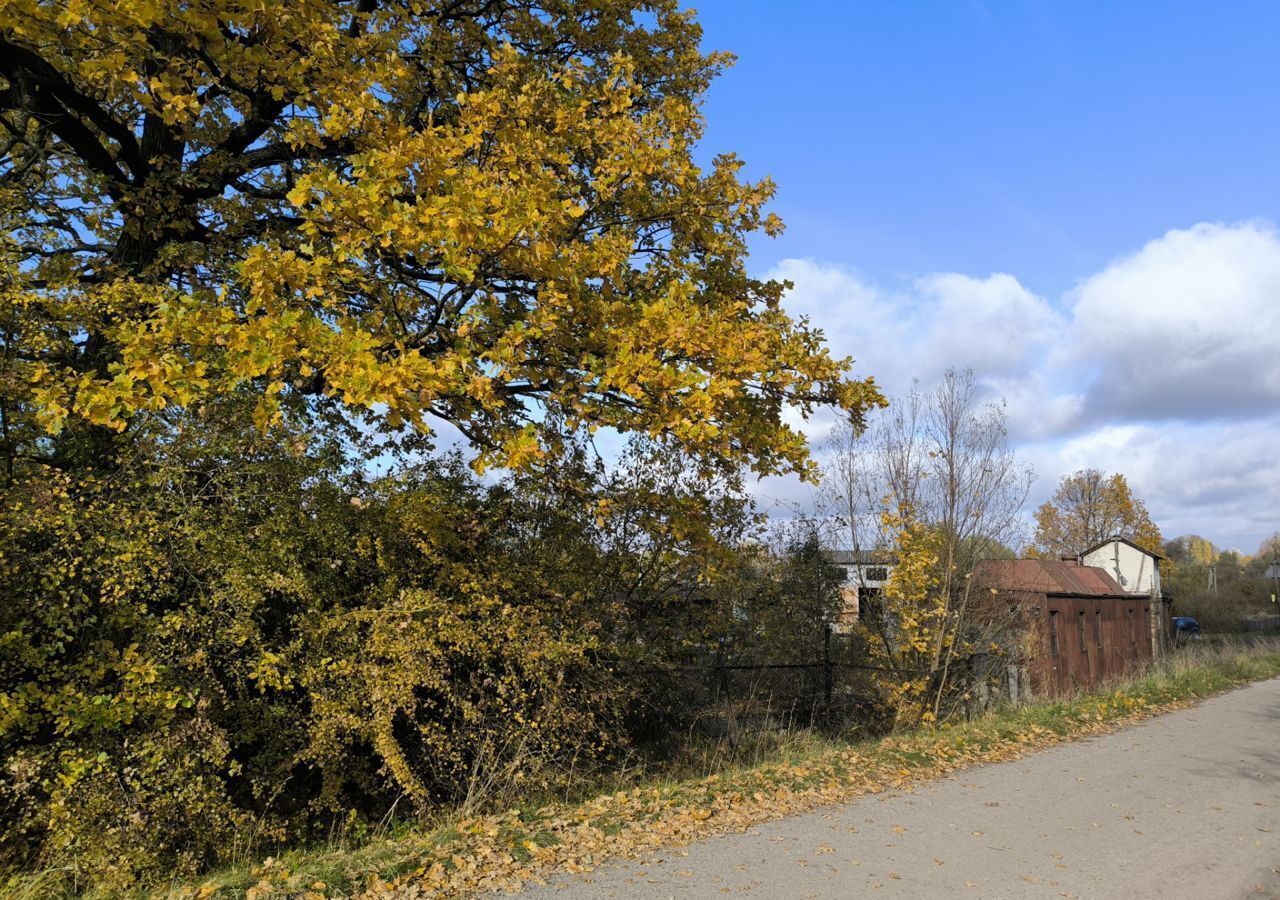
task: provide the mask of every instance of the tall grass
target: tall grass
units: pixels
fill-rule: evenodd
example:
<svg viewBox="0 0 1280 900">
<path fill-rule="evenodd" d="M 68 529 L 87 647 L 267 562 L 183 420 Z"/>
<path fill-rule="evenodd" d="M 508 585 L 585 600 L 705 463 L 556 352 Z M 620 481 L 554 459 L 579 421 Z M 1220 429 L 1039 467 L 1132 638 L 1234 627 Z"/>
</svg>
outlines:
<svg viewBox="0 0 1280 900">
<path fill-rule="evenodd" d="M 1140 692 L 1153 703 L 1168 702 L 1206 696 L 1239 684 L 1280 675 L 1280 636 L 1225 635 L 1217 639 L 1191 641 L 1177 648 L 1143 673 L 1129 680 L 1133 690 Z"/>
</svg>

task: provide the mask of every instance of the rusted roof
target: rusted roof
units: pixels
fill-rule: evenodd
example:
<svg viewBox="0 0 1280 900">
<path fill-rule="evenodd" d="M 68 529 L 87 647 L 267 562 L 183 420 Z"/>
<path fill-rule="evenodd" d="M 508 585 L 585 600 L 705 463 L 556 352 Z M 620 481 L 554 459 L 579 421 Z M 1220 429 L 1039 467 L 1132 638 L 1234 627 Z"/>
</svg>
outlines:
<svg viewBox="0 0 1280 900">
<path fill-rule="evenodd" d="M 1109 573 L 1101 568 L 1048 559 L 1022 559 L 1018 560 L 987 560 L 979 563 L 974 572 L 975 582 L 985 588 L 1073 596 L 1099 597 L 1131 599 Z"/>
</svg>

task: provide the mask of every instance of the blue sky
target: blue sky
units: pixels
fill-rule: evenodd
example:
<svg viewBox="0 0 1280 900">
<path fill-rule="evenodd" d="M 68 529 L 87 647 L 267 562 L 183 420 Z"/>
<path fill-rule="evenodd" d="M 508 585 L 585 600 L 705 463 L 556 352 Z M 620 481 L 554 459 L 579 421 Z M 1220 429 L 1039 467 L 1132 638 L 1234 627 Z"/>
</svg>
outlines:
<svg viewBox="0 0 1280 900">
<path fill-rule="evenodd" d="M 1048 495 L 1060 474 L 1085 465 L 1126 472 L 1168 537 L 1191 531 L 1250 552 L 1280 525 L 1280 173 L 1279 3 L 1185 3 L 779 2 L 708 0 L 697 5 L 707 48 L 734 51 L 739 63 L 714 85 L 707 104 L 707 153 L 730 149 L 746 159 L 748 176 L 772 175 L 780 188 L 774 208 L 789 226 L 783 238 L 755 242 L 751 264 L 761 274 L 785 275 L 797 283 L 789 304 L 828 330 L 834 347 L 898 392 L 916 375 L 927 382 L 948 364 L 972 365 L 991 395 L 1008 398 L 1013 438 L 1041 474 L 1033 499 Z M 769 491 L 798 496 L 792 486 L 771 485 Z"/>
<path fill-rule="evenodd" d="M 1280 94 L 1280 3 L 1128 3 L 830 2 L 793 3 L 709 0 L 696 5 L 708 48 L 731 50 L 739 61 L 713 88 L 707 106 L 708 148 L 733 150 L 746 159 L 750 175 L 772 175 L 781 186 L 776 209 L 789 223 L 786 237 L 761 243 L 755 252 L 764 264 L 787 256 L 858 257 L 860 267 L 876 277 L 927 270 L 1002 271 L 1016 264 L 1024 284 L 1041 293 L 1058 294 L 1123 251 L 1135 248 L 1172 227 L 1280 214 L 1280 118 L 1274 113 Z"/>
</svg>

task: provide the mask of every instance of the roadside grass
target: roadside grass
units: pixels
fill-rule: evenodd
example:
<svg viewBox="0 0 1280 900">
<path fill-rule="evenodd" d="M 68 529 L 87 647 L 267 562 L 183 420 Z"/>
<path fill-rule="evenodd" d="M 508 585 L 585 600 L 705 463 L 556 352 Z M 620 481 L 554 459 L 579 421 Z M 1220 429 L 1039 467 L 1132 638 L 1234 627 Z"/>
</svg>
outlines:
<svg viewBox="0 0 1280 900">
<path fill-rule="evenodd" d="M 1142 674 L 1109 685 L 1095 693 L 997 709 L 972 720 L 874 739 L 852 740 L 826 737 L 809 730 L 762 736 L 755 745 L 730 756 L 715 750 L 689 756 L 674 770 L 640 770 L 594 784 L 591 796 L 525 805 L 485 816 L 442 813 L 437 820 L 361 838 L 337 836 L 324 847 L 286 851 L 277 856 L 228 868 L 191 883 L 167 885 L 139 895 L 174 900 L 361 897 L 375 897 L 394 890 L 404 896 L 449 897 L 506 889 L 561 872 L 587 871 L 610 856 L 641 855 L 662 848 L 676 848 L 709 834 L 742 830 L 752 825 L 828 803 L 910 786 L 975 764 L 1015 758 L 1035 748 L 1106 731 L 1249 682 L 1280 675 L 1280 638 L 1193 642 Z M 0 881 L 0 896 L 21 900 L 78 895 L 96 900 L 104 894 L 78 893 L 60 872 L 54 870 Z"/>
</svg>

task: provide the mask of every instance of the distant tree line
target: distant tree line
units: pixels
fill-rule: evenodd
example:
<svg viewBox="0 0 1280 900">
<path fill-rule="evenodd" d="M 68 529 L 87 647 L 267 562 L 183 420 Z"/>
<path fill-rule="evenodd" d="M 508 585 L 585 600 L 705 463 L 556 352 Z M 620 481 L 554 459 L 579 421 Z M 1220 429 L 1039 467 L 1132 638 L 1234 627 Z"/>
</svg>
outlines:
<svg viewBox="0 0 1280 900">
<path fill-rule="evenodd" d="M 1210 540 L 1198 535 L 1184 535 L 1165 542 L 1164 551 L 1168 561 L 1164 580 L 1166 593 L 1173 595 L 1175 614 L 1195 616 L 1204 629 L 1222 632 L 1238 631 L 1250 627 L 1251 621 L 1261 628 L 1276 627 L 1270 617 L 1280 616 L 1280 604 L 1272 599 L 1280 600 L 1280 587 L 1275 579 L 1266 577 L 1269 566 L 1280 563 L 1280 532 L 1263 540 L 1255 554 L 1249 555 L 1234 549 L 1219 549 Z"/>
</svg>

